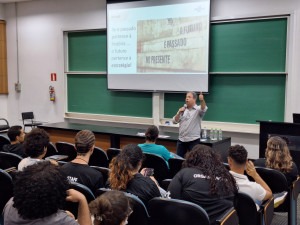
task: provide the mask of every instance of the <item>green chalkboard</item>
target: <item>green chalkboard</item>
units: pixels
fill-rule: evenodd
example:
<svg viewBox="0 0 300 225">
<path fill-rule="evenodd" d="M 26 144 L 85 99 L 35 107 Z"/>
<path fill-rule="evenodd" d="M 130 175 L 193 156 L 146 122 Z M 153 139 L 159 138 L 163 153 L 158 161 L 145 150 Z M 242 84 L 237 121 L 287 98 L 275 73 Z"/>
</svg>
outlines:
<svg viewBox="0 0 300 225">
<path fill-rule="evenodd" d="M 243 123 L 253 123 L 257 120 L 263 120 L 284 121 L 284 115 L 286 74 L 285 76 L 286 53 L 287 19 L 275 19 L 244 21 L 211 24 L 210 49 L 210 66 L 209 71 L 213 73 L 209 79 L 209 94 L 205 95 L 209 110 L 204 120 Z M 105 75 L 67 74 L 67 91 L 68 95 L 67 102 L 69 112 L 75 112 L 146 117 L 152 117 L 152 94 L 139 92 L 114 92 L 107 90 L 107 79 Z M 69 58 L 69 71 L 106 71 L 106 33 L 102 31 L 89 31 L 85 32 L 76 32 L 68 34 Z M 171 118 L 183 104 L 185 94 L 179 94 L 165 93 L 164 118 Z M 255 72 L 263 72 L 256 75 Z"/>
<path fill-rule="evenodd" d="M 210 55 L 210 72 L 285 72 L 286 52 L 287 20 L 285 17 L 280 19 L 272 19 L 255 21 L 237 22 L 227 23 L 211 24 L 211 30 Z"/>
<path fill-rule="evenodd" d="M 252 75 L 223 75 L 215 74 L 210 76 L 210 93 L 204 96 L 209 109 L 203 120 L 210 121 L 234 122 L 239 123 L 256 123 L 256 120 L 262 120 L 283 121 L 285 105 L 285 75 L 264 75 L 260 74 Z M 179 108 L 183 106 L 185 98 L 185 94 L 165 94 L 165 118 L 172 118 Z"/>
<path fill-rule="evenodd" d="M 88 75 L 70 74 L 67 75 L 68 112 L 75 112 L 84 113 L 116 115 L 128 116 L 145 117 L 152 118 L 152 93 L 123 92 L 115 92 L 107 90 L 107 80 L 106 76 L 100 75 Z"/>
<path fill-rule="evenodd" d="M 89 31 L 87 32 L 74 32 L 68 33 L 68 67 L 69 71 L 98 71 L 96 72 L 106 71 L 107 64 L 106 51 L 106 31 Z"/>
<path fill-rule="evenodd" d="M 283 18 L 280 19 L 270 19 L 266 20 L 219 23 L 211 24 L 210 61 L 210 72 L 216 73 L 209 76 L 209 93 L 205 96 L 209 110 L 204 119 L 210 121 L 215 121 L 245 123 L 256 123 L 256 120 L 263 120 L 284 121 L 285 95 L 285 87 L 286 77 L 285 73 L 286 53 L 287 19 Z M 165 94 L 165 109 L 164 118 L 171 118 L 184 103 L 185 94 L 170 94 Z M 260 72 L 268 72 L 269 74 L 259 73 Z M 251 72 L 259 72 L 256 74 L 251 74 Z"/>
</svg>

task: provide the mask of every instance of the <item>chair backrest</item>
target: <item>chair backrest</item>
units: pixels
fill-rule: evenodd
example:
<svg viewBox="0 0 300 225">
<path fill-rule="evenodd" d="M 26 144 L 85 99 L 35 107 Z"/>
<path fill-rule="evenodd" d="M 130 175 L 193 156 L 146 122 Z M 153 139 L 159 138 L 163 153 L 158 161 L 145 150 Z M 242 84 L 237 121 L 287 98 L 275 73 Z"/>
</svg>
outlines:
<svg viewBox="0 0 300 225">
<path fill-rule="evenodd" d="M 279 193 L 284 191 L 288 191 L 288 185 L 287 180 L 284 174 L 279 171 L 273 169 L 261 167 L 256 167 L 256 170 L 257 172 L 260 176 L 268 185 L 274 194 L 275 193 Z"/>
<path fill-rule="evenodd" d="M 0 135 L 0 151 L 3 151 L 3 149 L 2 149 L 4 145 L 9 144 L 10 144 L 10 141 L 8 137 Z"/>
<path fill-rule="evenodd" d="M 128 193 L 125 193 L 125 194 L 129 199 L 133 212 L 128 219 L 128 225 L 147 225 L 149 221 L 149 216 L 148 211 L 146 207 L 142 201 L 136 196 L 132 194 Z"/>
<path fill-rule="evenodd" d="M 78 183 L 72 182 L 70 184 L 70 188 L 74 189 L 82 193 L 85 197 L 88 203 L 95 199 L 95 197 L 91 190 L 87 187 L 84 185 Z M 78 203 L 66 201 L 65 208 L 63 209 L 70 211 L 77 219 L 78 213 Z"/>
<path fill-rule="evenodd" d="M 105 185 L 108 179 L 109 175 L 110 169 L 105 167 L 91 166 L 90 167 L 95 169 L 101 172 L 103 177 L 103 184 Z"/>
<path fill-rule="evenodd" d="M 4 124 L 0 124 L 0 131 L 4 131 L 9 129 L 10 127 L 8 121 L 4 118 L 0 118 L 0 121 L 4 121 L 6 123 Z"/>
<path fill-rule="evenodd" d="M 183 163 L 185 159 L 174 158 L 170 158 L 168 161 L 170 170 L 169 177 L 172 178 L 181 170 L 182 164 Z"/>
<path fill-rule="evenodd" d="M 21 113 L 23 122 L 24 124 L 24 120 L 33 120 L 34 119 L 34 115 L 33 112 L 23 112 Z"/>
<path fill-rule="evenodd" d="M 248 194 L 239 192 L 237 195 L 237 202 L 236 209 L 239 219 L 239 224 L 242 225 L 254 225 L 259 224 L 260 218 L 260 216 L 257 210 L 257 209 L 256 205 L 254 201 Z"/>
<path fill-rule="evenodd" d="M 113 158 L 118 155 L 121 151 L 121 149 L 115 148 L 109 148 L 109 150 L 108 148 L 106 152 L 108 157 L 109 163 L 110 163 L 112 159 Z"/>
<path fill-rule="evenodd" d="M 124 192 L 124 193 L 129 199 L 131 207 L 133 211 L 129 218 L 128 219 L 128 225 L 148 225 L 149 220 L 149 216 L 148 211 L 146 207 L 142 201 L 136 196 L 132 194 Z M 104 193 L 112 190 L 110 189 L 105 188 L 101 188 L 96 191 L 96 195 L 99 196 Z"/>
<path fill-rule="evenodd" d="M 200 225 L 198 224 L 205 225 L 209 225 L 209 218 L 205 210 L 200 206 L 193 203 L 181 200 L 174 199 L 170 199 L 158 198 L 156 197 L 149 201 L 148 205 L 148 209 L 150 216 L 150 225 Z"/>
<path fill-rule="evenodd" d="M 89 161 L 89 165 L 92 166 L 104 167 L 108 167 L 108 159 L 107 155 L 105 151 L 98 147 L 95 147 L 93 153 L 90 158 Z"/>
<path fill-rule="evenodd" d="M 47 147 L 47 152 L 44 158 L 44 159 L 50 156 L 57 155 L 58 153 L 58 152 L 55 145 L 51 142 L 50 142 Z"/>
<path fill-rule="evenodd" d="M 6 172 L 5 171 L 0 169 L 0 205 L 0 212 L 2 212 L 4 207 L 9 199 L 13 196 L 13 185 L 11 176 Z"/>
<path fill-rule="evenodd" d="M 73 144 L 65 142 L 56 142 L 56 147 L 58 156 L 59 155 L 66 155 L 69 157 L 66 159 L 63 160 L 68 162 L 71 161 L 76 158 L 77 154 L 75 147 Z"/>
<path fill-rule="evenodd" d="M 4 152 L 0 152 L 0 168 L 4 170 L 12 167 L 18 167 L 18 165 L 23 158 L 21 156 L 11 153 Z"/>
<path fill-rule="evenodd" d="M 167 164 L 165 160 L 160 156 L 153 154 L 148 153 L 144 153 L 145 157 L 145 159 L 143 162 L 142 168 L 153 168 L 154 170 L 154 176 L 156 180 L 157 180 L 160 184 L 162 180 L 169 178 L 169 169 Z"/>
</svg>

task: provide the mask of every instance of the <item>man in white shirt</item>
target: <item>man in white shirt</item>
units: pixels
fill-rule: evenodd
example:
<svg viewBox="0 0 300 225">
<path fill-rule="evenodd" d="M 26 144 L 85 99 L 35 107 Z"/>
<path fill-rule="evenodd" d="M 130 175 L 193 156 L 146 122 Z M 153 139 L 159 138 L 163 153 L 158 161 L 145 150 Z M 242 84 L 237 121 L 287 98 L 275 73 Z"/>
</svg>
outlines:
<svg viewBox="0 0 300 225">
<path fill-rule="evenodd" d="M 229 147 L 228 161 L 230 168 L 230 172 L 235 179 L 239 188 L 239 192 L 242 192 L 248 194 L 254 200 L 256 204 L 260 205 L 264 199 L 266 200 L 272 197 L 272 192 L 268 185 L 264 181 L 259 175 L 256 170 L 252 162 L 247 160 L 247 156 L 248 154 L 246 150 L 243 146 L 239 145 Z M 255 182 L 249 181 L 248 176 L 244 175 L 244 171 L 253 178 Z"/>
<path fill-rule="evenodd" d="M 186 96 L 185 105 L 181 107 L 173 118 L 173 123 L 175 124 L 179 123 L 179 135 L 177 143 L 177 155 L 184 157 L 185 153 L 190 150 L 196 145 L 200 143 L 201 122 L 207 110 L 206 101 L 205 103 L 204 97 L 202 93 L 199 94 L 200 105 L 198 107 L 196 103 L 197 99 L 197 96 L 195 92 L 187 92 Z"/>
</svg>

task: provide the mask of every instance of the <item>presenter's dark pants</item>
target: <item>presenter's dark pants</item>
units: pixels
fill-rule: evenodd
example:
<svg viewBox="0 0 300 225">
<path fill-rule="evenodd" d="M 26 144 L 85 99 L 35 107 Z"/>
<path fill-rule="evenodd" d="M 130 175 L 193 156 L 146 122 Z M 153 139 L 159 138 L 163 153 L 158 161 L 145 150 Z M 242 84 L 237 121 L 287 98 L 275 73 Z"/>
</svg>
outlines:
<svg viewBox="0 0 300 225">
<path fill-rule="evenodd" d="M 200 139 L 196 139 L 196 140 L 188 142 L 183 142 L 179 140 L 177 142 L 177 155 L 181 156 L 181 158 L 182 156 L 183 158 L 186 153 L 186 152 L 190 151 L 194 146 L 200 143 Z"/>
</svg>

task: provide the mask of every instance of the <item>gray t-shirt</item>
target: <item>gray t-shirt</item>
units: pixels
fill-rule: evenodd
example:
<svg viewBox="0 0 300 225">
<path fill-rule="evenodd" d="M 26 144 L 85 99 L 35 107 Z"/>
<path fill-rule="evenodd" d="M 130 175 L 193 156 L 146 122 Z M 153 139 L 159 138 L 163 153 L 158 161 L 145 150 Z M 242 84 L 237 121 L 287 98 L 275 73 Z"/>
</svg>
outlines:
<svg viewBox="0 0 300 225">
<path fill-rule="evenodd" d="M 195 105 L 190 109 L 186 108 L 184 112 L 180 117 L 178 121 L 175 121 L 175 117 L 173 117 L 173 123 L 177 123 L 179 122 L 179 137 L 178 139 L 183 142 L 188 142 L 193 141 L 200 138 L 201 124 L 202 119 L 204 116 L 207 109 L 207 105 L 203 111 L 200 106 Z"/>
<path fill-rule="evenodd" d="M 66 212 L 62 210 L 58 210 L 57 213 L 51 215 L 47 217 L 38 219 L 32 220 L 23 219 L 19 214 L 16 208 L 13 207 L 13 198 L 11 198 L 6 205 L 3 212 L 4 218 L 4 225 L 52 225 L 56 224 L 63 225 L 79 225 L 75 220 L 66 214 Z"/>
</svg>

